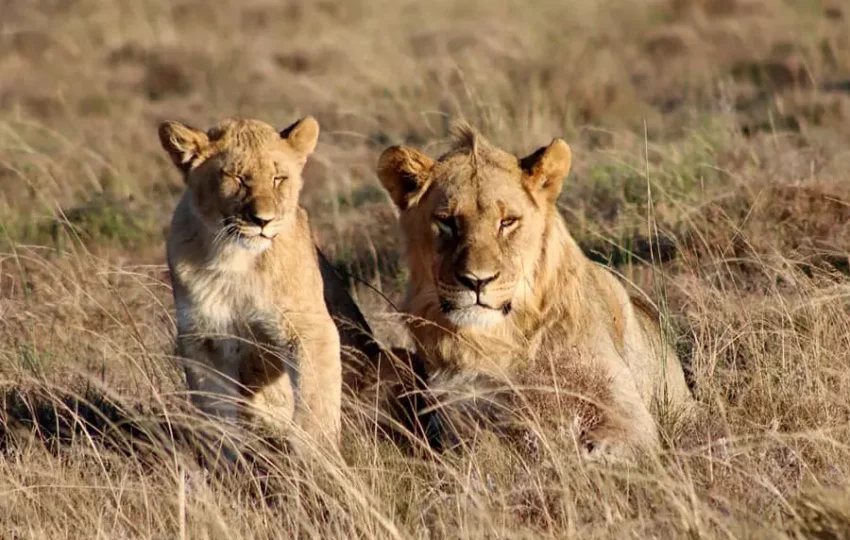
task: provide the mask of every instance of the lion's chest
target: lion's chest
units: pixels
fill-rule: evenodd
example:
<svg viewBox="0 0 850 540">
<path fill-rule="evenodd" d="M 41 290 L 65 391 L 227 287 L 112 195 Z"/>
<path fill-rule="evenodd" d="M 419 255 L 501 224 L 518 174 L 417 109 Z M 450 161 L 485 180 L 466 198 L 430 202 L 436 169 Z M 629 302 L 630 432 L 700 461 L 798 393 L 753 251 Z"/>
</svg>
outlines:
<svg viewBox="0 0 850 540">
<path fill-rule="evenodd" d="M 279 311 L 270 299 L 263 282 L 246 273 L 201 271 L 185 271 L 181 276 L 181 293 L 175 298 L 178 328 L 181 334 L 196 334 L 211 343 L 219 354 L 235 360 L 242 359 L 256 350 L 256 344 L 267 344 L 273 338 L 279 338 L 281 333 Z"/>
<path fill-rule="evenodd" d="M 447 368 L 503 375 L 513 373 L 518 367 L 526 364 L 529 354 L 526 343 L 518 341 L 509 331 L 491 328 L 484 331 L 477 329 L 465 329 L 447 332 L 424 325 L 419 325 L 410 329 L 419 344 L 419 349 L 433 370 Z"/>
</svg>

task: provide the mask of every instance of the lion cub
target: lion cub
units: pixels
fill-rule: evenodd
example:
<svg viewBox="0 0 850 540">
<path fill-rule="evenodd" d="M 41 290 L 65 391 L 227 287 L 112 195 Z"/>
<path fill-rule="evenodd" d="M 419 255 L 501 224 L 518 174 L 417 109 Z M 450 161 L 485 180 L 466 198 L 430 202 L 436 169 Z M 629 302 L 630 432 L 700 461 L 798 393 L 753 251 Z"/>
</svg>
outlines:
<svg viewBox="0 0 850 540">
<path fill-rule="evenodd" d="M 298 203 L 304 164 L 316 145 L 320 128 L 316 120 L 308 116 L 280 132 L 259 120 L 231 119 L 205 132 L 174 122 L 164 122 L 159 129 L 160 142 L 184 177 L 187 188 L 174 213 L 166 245 L 177 315 L 179 355 L 184 359 L 188 387 L 198 409 L 232 422 L 243 416 L 258 417 L 273 425 L 297 430 L 317 442 L 337 443 L 340 429 L 341 391 L 340 337 L 323 299 L 323 282 L 306 212 Z"/>
</svg>

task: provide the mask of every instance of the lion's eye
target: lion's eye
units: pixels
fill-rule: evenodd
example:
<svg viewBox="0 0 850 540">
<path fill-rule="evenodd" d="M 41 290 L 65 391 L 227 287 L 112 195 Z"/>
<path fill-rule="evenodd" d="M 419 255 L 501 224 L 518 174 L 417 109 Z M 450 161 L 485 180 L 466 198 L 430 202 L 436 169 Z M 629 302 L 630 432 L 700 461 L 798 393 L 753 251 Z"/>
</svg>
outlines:
<svg viewBox="0 0 850 540">
<path fill-rule="evenodd" d="M 456 223 L 453 217 L 437 216 L 434 218 L 434 222 L 441 234 L 450 237 L 455 235 L 456 229 Z"/>
<path fill-rule="evenodd" d="M 239 184 L 240 187 L 245 185 L 245 180 L 243 176 L 227 171 L 222 171 L 222 175 L 235 181 Z"/>
<path fill-rule="evenodd" d="M 285 181 L 288 179 L 288 175 L 279 175 L 274 177 L 273 181 L 274 183 L 274 187 L 277 188 Z"/>
<path fill-rule="evenodd" d="M 500 221 L 500 230 L 506 230 L 516 225 L 519 221 L 519 219 L 515 217 L 507 217 Z"/>
</svg>

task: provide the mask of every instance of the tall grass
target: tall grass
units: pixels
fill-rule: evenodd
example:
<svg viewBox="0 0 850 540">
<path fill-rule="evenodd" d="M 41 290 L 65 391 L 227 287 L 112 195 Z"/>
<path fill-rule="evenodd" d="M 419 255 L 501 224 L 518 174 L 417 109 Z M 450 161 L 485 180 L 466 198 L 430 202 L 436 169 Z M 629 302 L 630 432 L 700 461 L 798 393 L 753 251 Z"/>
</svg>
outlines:
<svg viewBox="0 0 850 540">
<path fill-rule="evenodd" d="M 298 2 L 162 0 L 0 2 L 0 452 L 0 538 L 609 538 L 850 538 L 850 263 L 850 189 L 846 181 L 850 139 L 850 12 L 841 3 L 732 0 L 421 2 Z M 567 434 L 547 431 L 533 456 L 515 441 L 487 436 L 466 451 L 445 454 L 394 445 L 350 417 L 344 432 L 344 464 L 328 459 L 297 461 L 274 440 L 246 430 L 240 436 L 249 456 L 235 471 L 215 467 L 218 426 L 198 421 L 187 408 L 181 371 L 173 356 L 173 308 L 163 249 L 164 228 L 183 186 L 158 147 L 154 126 L 165 117 L 205 126 L 232 114 L 255 116 L 283 127 L 305 112 L 317 115 L 323 128 L 319 149 L 307 167 L 304 200 L 319 244 L 334 263 L 355 275 L 356 296 L 381 341 L 393 346 L 409 343 L 396 310 L 407 280 L 391 206 L 372 171 L 383 146 L 406 141 L 436 154 L 445 142 L 449 118 L 462 115 L 500 145 L 524 155 L 558 135 L 569 140 L 576 161 L 558 205 L 583 248 L 655 299 L 687 367 L 700 410 L 688 426 L 662 421 L 665 448 L 659 460 L 632 466 L 583 462 Z"/>
</svg>

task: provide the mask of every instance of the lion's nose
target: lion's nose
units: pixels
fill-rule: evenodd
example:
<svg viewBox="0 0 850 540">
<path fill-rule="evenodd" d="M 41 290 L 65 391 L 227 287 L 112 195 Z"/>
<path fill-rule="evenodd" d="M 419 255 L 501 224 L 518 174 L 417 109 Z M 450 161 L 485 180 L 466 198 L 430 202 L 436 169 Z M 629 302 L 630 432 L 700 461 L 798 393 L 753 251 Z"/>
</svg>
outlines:
<svg viewBox="0 0 850 540">
<path fill-rule="evenodd" d="M 249 221 L 258 226 L 262 228 L 274 219 L 265 215 L 261 216 L 261 215 L 250 213 L 247 217 Z"/>
<path fill-rule="evenodd" d="M 470 272 L 456 272 L 456 278 L 460 284 L 478 293 L 488 284 L 492 282 L 498 278 L 500 272 L 497 272 L 487 275 L 478 274 Z"/>
</svg>

